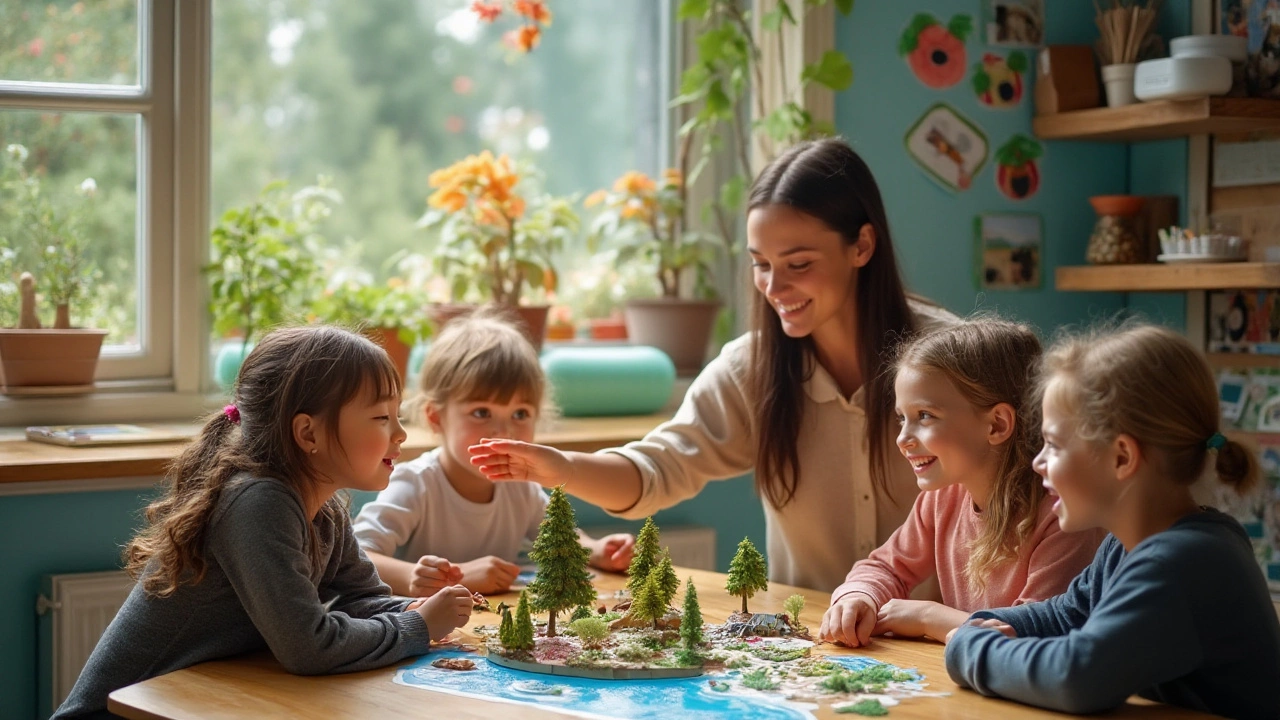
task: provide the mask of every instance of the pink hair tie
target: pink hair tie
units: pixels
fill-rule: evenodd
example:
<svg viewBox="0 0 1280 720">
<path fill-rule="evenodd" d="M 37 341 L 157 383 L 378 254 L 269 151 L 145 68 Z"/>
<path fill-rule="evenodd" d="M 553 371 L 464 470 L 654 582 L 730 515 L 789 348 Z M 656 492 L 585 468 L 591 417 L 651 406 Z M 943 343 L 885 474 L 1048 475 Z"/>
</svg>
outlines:
<svg viewBox="0 0 1280 720">
<path fill-rule="evenodd" d="M 229 404 L 223 407 L 223 413 L 233 424 L 239 424 L 241 419 L 239 410 L 235 404 Z"/>
</svg>

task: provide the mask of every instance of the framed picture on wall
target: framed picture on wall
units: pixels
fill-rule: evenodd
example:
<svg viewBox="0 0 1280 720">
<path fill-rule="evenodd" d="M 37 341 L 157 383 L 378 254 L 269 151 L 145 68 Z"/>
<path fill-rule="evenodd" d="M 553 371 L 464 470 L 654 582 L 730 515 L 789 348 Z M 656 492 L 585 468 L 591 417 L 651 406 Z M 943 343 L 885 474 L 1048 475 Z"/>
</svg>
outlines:
<svg viewBox="0 0 1280 720">
<path fill-rule="evenodd" d="M 1042 285 L 1042 246 L 1043 224 L 1041 215 L 1033 213 L 985 213 L 975 219 L 976 286 L 983 290 L 1016 290 L 1039 289 Z"/>
<path fill-rule="evenodd" d="M 983 18 L 986 44 L 995 46 L 1037 47 L 1043 44 L 1044 30 L 1044 0 L 983 0 Z"/>
</svg>

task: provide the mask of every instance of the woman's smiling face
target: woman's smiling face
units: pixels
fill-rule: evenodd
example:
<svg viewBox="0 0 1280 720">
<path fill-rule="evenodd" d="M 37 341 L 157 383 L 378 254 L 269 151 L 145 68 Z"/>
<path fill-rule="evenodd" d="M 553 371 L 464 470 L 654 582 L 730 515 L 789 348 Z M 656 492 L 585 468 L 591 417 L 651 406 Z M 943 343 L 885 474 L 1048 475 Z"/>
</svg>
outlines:
<svg viewBox="0 0 1280 720">
<path fill-rule="evenodd" d="M 869 259 L 871 253 L 860 253 L 857 244 L 851 243 L 819 219 L 784 205 L 767 205 L 751 210 L 748 216 L 748 249 L 752 263 L 754 284 L 780 318 L 783 331 L 792 338 L 806 337 L 833 321 L 851 316 L 850 304 L 856 287 L 857 270 Z"/>
</svg>

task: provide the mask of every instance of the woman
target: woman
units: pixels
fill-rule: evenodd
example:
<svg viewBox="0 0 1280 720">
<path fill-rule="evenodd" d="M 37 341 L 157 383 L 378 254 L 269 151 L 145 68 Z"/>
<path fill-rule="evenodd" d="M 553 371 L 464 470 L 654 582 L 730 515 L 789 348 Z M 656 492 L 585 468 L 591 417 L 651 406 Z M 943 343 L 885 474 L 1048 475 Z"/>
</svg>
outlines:
<svg viewBox="0 0 1280 720">
<path fill-rule="evenodd" d="M 907 300 L 897 266 L 880 193 L 867 165 L 843 140 L 827 139 L 798 144 L 771 163 L 757 178 L 749 199 L 747 235 L 754 285 L 752 331 L 728 344 L 694 381 L 676 415 L 642 440 L 591 455 L 505 440 L 487 440 L 472 448 L 472 463 L 493 480 L 531 480 L 548 487 L 563 483 L 566 491 L 623 518 L 640 518 L 696 495 L 708 481 L 736 477 L 754 468 L 758 493 L 764 498 L 771 580 L 830 592 L 843 581 L 849 567 L 884 542 L 903 522 L 918 491 L 910 465 L 896 456 L 892 388 L 884 372 L 890 346 L 910 334 L 954 321 L 954 317 L 933 305 Z"/>
</svg>

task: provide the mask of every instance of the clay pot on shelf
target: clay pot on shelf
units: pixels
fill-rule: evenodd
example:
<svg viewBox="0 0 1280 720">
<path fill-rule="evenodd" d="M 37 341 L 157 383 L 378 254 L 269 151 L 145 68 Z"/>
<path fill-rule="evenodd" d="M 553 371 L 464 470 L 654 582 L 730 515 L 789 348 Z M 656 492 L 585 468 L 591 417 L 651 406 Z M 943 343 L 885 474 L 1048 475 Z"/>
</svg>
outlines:
<svg viewBox="0 0 1280 720">
<path fill-rule="evenodd" d="M 1145 202 L 1144 197 L 1127 195 L 1103 195 L 1090 197 L 1089 201 L 1098 215 L 1086 252 L 1086 260 L 1091 264 L 1128 264 L 1144 262 L 1146 258 L 1146 243 L 1139 233 L 1137 227 L 1137 216 L 1141 211 Z"/>
</svg>

